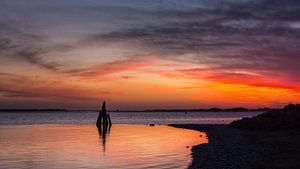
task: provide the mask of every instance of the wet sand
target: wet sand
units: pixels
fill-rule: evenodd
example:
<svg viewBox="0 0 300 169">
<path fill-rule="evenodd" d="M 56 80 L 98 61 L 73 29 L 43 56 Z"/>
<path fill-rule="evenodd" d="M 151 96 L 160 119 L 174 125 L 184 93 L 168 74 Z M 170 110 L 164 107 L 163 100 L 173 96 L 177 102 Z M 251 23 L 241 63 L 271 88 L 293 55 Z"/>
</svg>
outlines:
<svg viewBox="0 0 300 169">
<path fill-rule="evenodd" d="M 239 129 L 234 129 L 229 127 L 225 125 L 210 125 L 188 124 L 183 124 L 177 125 L 170 125 L 179 128 L 193 129 L 204 132 L 206 132 L 208 136 L 209 142 L 208 144 L 203 144 L 192 147 L 192 162 L 188 168 L 191 169 L 197 169 L 201 168 L 206 169 L 259 169 L 266 168 L 266 164 L 270 161 L 270 153 L 271 155 L 273 150 L 272 146 L 266 146 L 265 144 L 254 137 L 246 131 Z"/>
</svg>

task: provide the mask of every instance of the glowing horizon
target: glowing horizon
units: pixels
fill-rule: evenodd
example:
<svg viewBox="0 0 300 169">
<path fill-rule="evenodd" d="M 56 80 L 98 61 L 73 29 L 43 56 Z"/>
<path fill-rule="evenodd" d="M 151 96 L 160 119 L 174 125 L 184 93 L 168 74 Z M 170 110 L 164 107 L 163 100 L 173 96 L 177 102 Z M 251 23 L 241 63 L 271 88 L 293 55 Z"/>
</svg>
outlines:
<svg viewBox="0 0 300 169">
<path fill-rule="evenodd" d="M 43 2 L 31 0 L 24 2 L 11 0 L 0 2 L 0 63 L 0 108 L 47 108 L 92 109 L 98 108 L 101 100 L 106 100 L 110 109 L 190 108 L 233 107 L 279 107 L 289 103 L 300 103 L 300 59 L 299 54 L 300 34 L 300 17 L 292 15 L 299 10 L 293 7 L 300 3 L 295 0 L 288 3 L 279 1 L 271 4 L 268 0 L 258 1 L 215 1 L 181 1 L 177 0 L 156 2 L 150 2 L 134 0 L 130 3 L 125 4 L 121 1 L 92 1 L 68 0 Z M 286 13 L 285 17 L 281 15 L 282 11 Z"/>
</svg>

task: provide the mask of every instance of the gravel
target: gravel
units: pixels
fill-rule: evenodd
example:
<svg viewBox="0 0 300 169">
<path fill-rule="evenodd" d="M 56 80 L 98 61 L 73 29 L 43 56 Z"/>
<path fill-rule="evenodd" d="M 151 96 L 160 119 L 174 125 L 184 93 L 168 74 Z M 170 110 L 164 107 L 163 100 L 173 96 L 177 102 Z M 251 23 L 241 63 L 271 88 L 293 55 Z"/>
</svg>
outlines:
<svg viewBox="0 0 300 169">
<path fill-rule="evenodd" d="M 191 169 L 262 169 L 264 165 L 268 159 L 268 154 L 270 154 L 270 148 L 261 144 L 256 140 L 250 137 L 246 132 L 239 129 L 233 129 L 225 125 L 210 125 L 188 124 L 170 125 L 179 128 L 193 129 L 204 132 L 206 132 L 209 140 L 209 144 L 202 144 L 192 147 L 192 162 L 188 168 Z"/>
</svg>

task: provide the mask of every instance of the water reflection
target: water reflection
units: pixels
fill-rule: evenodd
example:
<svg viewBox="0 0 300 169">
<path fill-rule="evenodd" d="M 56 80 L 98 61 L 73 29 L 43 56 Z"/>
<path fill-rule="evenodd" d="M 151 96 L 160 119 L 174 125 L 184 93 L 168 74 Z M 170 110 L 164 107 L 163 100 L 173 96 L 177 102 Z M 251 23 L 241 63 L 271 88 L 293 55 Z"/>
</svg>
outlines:
<svg viewBox="0 0 300 169">
<path fill-rule="evenodd" d="M 153 126 L 153 127 L 142 125 L 116 125 L 99 130 L 93 125 L 12 125 L 8 126 L 0 126 L 0 160 L 1 168 L 17 168 L 21 169 L 30 168 L 34 169 L 41 168 L 46 169 L 59 168 L 63 169 L 84 168 L 121 168 L 131 169 L 156 168 L 185 168 L 191 160 L 190 155 L 192 146 L 198 144 L 207 143 L 206 134 L 191 130 L 180 129 L 167 126 Z"/>
<path fill-rule="evenodd" d="M 105 152 L 105 147 L 106 137 L 109 136 L 110 130 L 112 125 L 110 124 L 111 125 L 107 124 L 103 124 L 102 126 L 102 124 L 97 127 L 98 129 L 99 137 L 102 142 L 103 152 Z"/>
</svg>

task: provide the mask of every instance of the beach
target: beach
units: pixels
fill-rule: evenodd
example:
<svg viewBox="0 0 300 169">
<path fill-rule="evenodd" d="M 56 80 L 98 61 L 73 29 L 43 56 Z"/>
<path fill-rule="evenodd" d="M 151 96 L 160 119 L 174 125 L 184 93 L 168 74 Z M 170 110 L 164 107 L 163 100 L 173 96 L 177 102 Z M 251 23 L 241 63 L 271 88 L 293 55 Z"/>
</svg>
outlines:
<svg viewBox="0 0 300 169">
<path fill-rule="evenodd" d="M 241 169 L 239 168 L 248 169 L 298 169 L 300 165 L 299 150 L 300 136 L 298 131 L 286 131 L 282 130 L 276 131 L 250 131 L 239 129 L 235 129 L 231 128 L 227 125 L 220 125 L 210 124 L 206 125 L 200 124 L 177 124 L 171 126 L 188 129 L 196 130 L 207 133 L 209 140 L 208 144 L 203 144 L 192 147 L 192 162 L 188 168 L 193 169 L 203 168 L 208 169 Z"/>
<path fill-rule="evenodd" d="M 257 140 L 252 137 L 246 132 L 242 130 L 238 129 L 233 129 L 225 125 L 214 125 L 192 124 L 177 124 L 172 126 L 176 127 L 196 130 L 201 131 L 207 133 L 209 143 L 195 146 L 192 149 L 192 162 L 188 168 L 191 169 L 205 168 L 206 169 L 246 169 L 263 168 L 263 165 L 269 160 L 267 155 L 271 152 L 271 148 L 266 146 L 262 144 Z"/>
</svg>

